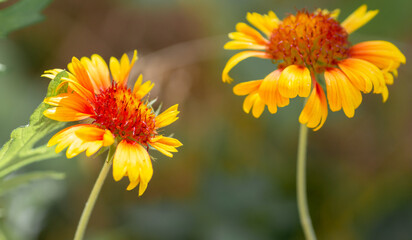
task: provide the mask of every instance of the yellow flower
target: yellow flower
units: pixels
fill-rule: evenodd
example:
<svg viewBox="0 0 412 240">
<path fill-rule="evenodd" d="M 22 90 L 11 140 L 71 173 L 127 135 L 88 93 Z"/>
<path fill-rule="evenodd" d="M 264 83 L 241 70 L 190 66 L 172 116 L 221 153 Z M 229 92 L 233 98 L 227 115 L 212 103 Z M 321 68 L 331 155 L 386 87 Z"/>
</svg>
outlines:
<svg viewBox="0 0 412 240">
<path fill-rule="evenodd" d="M 48 146 L 56 145 L 56 153 L 67 147 L 66 157 L 71 158 L 85 151 L 87 156 L 94 154 L 102 147 L 117 144 L 113 159 L 113 177 L 117 181 L 128 175 L 130 183 L 126 190 L 131 190 L 139 184 L 139 196 L 143 194 L 153 174 L 151 159 L 148 153 L 149 145 L 169 157 L 173 157 L 172 152 L 177 152 L 176 148 L 182 145 L 177 139 L 166 137 L 160 134 L 160 129 L 172 123 L 178 119 L 178 105 L 176 104 L 157 116 L 153 110 L 143 98 L 155 85 L 149 81 L 142 83 L 142 74 L 137 80 L 132 91 L 127 85 L 129 74 L 137 58 L 137 53 L 135 50 L 131 62 L 125 53 L 120 60 L 111 57 L 109 67 L 99 55 L 92 55 L 90 59 L 86 57 L 79 59 L 73 57 L 72 62 L 68 64 L 69 76 L 62 79 L 62 84 L 68 84 L 67 93 L 63 93 L 53 97 L 46 98 L 44 102 L 52 106 L 44 112 L 45 116 L 54 120 L 67 122 L 91 119 L 90 123 L 79 124 L 69 127 L 55 134 L 48 142 Z M 43 76 L 54 79 L 61 69 L 46 70 Z M 111 82 L 110 73 L 113 79 Z"/>
<path fill-rule="evenodd" d="M 352 118 L 356 108 L 360 105 L 362 98 L 361 92 L 370 93 L 373 88 L 373 93 L 382 94 L 384 103 L 388 97 L 388 90 L 387 85 L 393 84 L 393 78 L 397 76 L 397 70 L 401 63 L 405 63 L 405 57 L 395 45 L 385 41 L 369 41 L 352 45 L 348 39 L 349 34 L 353 32 L 371 20 L 379 11 L 367 11 L 366 5 L 362 5 L 341 23 L 337 20 L 339 9 L 332 12 L 318 9 L 312 13 L 305 11 L 298 11 L 296 15 L 289 15 L 281 21 L 272 10 L 266 15 L 255 13 L 248 13 L 246 18 L 254 28 L 244 23 L 237 23 L 236 31 L 229 34 L 230 41 L 225 44 L 224 48 L 232 50 L 247 50 L 236 54 L 228 60 L 222 74 L 223 82 L 231 83 L 233 79 L 228 74 L 231 69 L 241 61 L 247 58 L 253 57 L 268 59 L 277 64 L 278 69 L 268 75 L 262 80 L 256 80 L 236 85 L 233 90 L 236 95 L 247 95 L 243 107 L 245 112 L 249 113 L 251 109 L 254 117 L 258 118 L 267 106 L 270 113 L 276 113 L 278 107 L 289 105 L 289 99 L 297 96 L 304 97 L 309 97 L 299 119 L 301 123 L 317 130 L 323 126 L 328 114 L 328 106 L 333 111 L 343 110 L 347 117 Z M 318 75 L 323 75 L 323 79 Z"/>
</svg>

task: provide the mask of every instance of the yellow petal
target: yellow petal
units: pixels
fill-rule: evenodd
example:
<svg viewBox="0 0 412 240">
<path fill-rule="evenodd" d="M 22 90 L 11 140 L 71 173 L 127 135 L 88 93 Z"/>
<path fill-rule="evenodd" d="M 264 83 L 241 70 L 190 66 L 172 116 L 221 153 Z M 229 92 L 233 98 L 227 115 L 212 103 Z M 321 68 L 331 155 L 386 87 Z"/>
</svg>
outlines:
<svg viewBox="0 0 412 240">
<path fill-rule="evenodd" d="M 154 83 L 149 82 L 151 81 L 146 81 L 146 82 L 142 84 L 143 76 L 140 74 L 135 84 L 133 89 L 133 93 L 140 99 L 144 97 L 147 93 L 149 93 L 152 88 L 154 87 Z"/>
<path fill-rule="evenodd" d="M 178 109 L 178 104 L 176 104 L 166 110 L 162 113 L 157 116 L 155 120 L 156 124 L 156 129 L 161 128 L 171 124 L 179 118 L 177 116 L 179 112 Z"/>
<path fill-rule="evenodd" d="M 293 98 L 298 95 L 301 97 L 308 97 L 311 89 L 311 78 L 309 70 L 305 67 L 303 67 L 296 65 L 290 65 L 283 70 L 279 78 L 278 85 L 279 83 L 279 91 L 281 95 L 287 98 Z"/>
<path fill-rule="evenodd" d="M 262 81 L 263 80 L 253 80 L 255 81 L 250 81 L 242 83 L 237 84 L 233 89 L 234 94 L 241 96 L 250 94 L 250 93 L 258 90 Z"/>
<path fill-rule="evenodd" d="M 244 23 L 241 22 L 236 25 L 236 30 L 239 32 L 244 33 L 244 34 L 252 37 L 256 42 L 258 44 L 264 45 L 267 44 L 268 40 L 262 36 L 259 32 L 248 25 Z"/>
<path fill-rule="evenodd" d="M 242 41 L 229 41 L 224 45 L 224 49 L 231 50 L 241 50 L 245 49 L 260 50 L 264 50 L 268 47 L 265 45 L 257 44 L 252 42 Z"/>
<path fill-rule="evenodd" d="M 97 126 L 89 124 L 79 124 L 64 129 L 54 135 L 49 141 L 47 146 L 52 146 L 57 144 L 56 151 L 57 153 L 68 147 L 66 154 L 67 158 L 71 158 L 79 154 L 84 151 L 86 151 L 86 155 L 89 156 L 93 154 L 99 150 L 103 144 L 103 140 L 98 140 L 104 137 L 79 137 L 77 132 L 81 132 L 82 134 L 86 134 L 86 132 L 91 132 L 90 135 L 99 135 L 95 133 L 101 132 L 106 133 L 106 131 L 98 128 Z"/>
<path fill-rule="evenodd" d="M 269 57 L 266 52 L 254 51 L 245 51 L 238 53 L 231 57 L 227 63 L 222 73 L 222 76 L 223 82 L 231 83 L 233 80 L 228 74 L 231 69 L 235 66 L 241 61 L 247 58 L 252 57 L 265 58 L 269 58 Z"/>
<path fill-rule="evenodd" d="M 265 77 L 265 78 L 260 86 L 258 91 L 259 95 L 262 99 L 268 106 L 269 111 L 273 114 L 277 112 L 277 107 L 280 106 L 284 106 L 286 101 L 288 105 L 289 99 L 282 96 L 279 91 L 278 84 L 279 78 L 282 72 L 282 70 L 275 70 L 275 71 Z"/>
<path fill-rule="evenodd" d="M 341 23 L 341 26 L 346 29 L 346 30 L 349 34 L 353 32 L 364 25 L 372 19 L 380 11 L 376 10 L 373 10 L 367 11 L 367 6 L 364 4 L 356 10 Z"/>
<path fill-rule="evenodd" d="M 120 85 L 126 86 L 128 77 L 132 68 L 134 64 L 137 59 L 137 51 L 135 50 L 131 61 L 129 61 L 127 54 L 123 54 L 119 62 L 116 58 L 112 57 L 109 64 L 110 70 L 114 81 L 115 81 Z"/>
<path fill-rule="evenodd" d="M 252 113 L 255 118 L 259 118 L 263 112 L 265 107 L 265 102 L 261 99 L 262 98 L 258 95 L 253 106 Z"/>
<path fill-rule="evenodd" d="M 176 146 L 177 147 L 183 146 L 182 145 L 182 143 L 178 140 L 174 138 L 159 136 L 156 137 L 151 139 L 149 144 L 160 152 L 169 157 L 173 157 L 174 156 L 170 153 L 173 152 L 177 152 Z"/>
<path fill-rule="evenodd" d="M 246 18 L 250 23 L 261 31 L 268 37 L 270 37 L 274 29 L 277 28 L 280 21 L 274 12 L 270 11 L 268 15 L 263 15 L 256 13 L 248 13 Z"/>
<path fill-rule="evenodd" d="M 124 177 L 127 171 L 128 163 L 130 159 L 130 147 L 126 140 L 122 140 L 117 146 L 113 159 L 113 177 L 115 181 L 118 181 Z"/>
</svg>

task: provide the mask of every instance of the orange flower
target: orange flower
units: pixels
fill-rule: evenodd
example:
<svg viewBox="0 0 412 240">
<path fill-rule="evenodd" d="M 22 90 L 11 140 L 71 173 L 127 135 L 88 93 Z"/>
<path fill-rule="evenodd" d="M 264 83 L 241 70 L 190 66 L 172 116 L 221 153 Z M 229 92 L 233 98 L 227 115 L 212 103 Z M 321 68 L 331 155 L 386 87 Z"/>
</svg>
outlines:
<svg viewBox="0 0 412 240">
<path fill-rule="evenodd" d="M 348 39 L 349 35 L 372 19 L 379 11 L 367 11 L 366 5 L 362 5 L 341 23 L 337 20 L 339 9 L 332 12 L 319 9 L 312 13 L 305 11 L 298 11 L 296 15 L 290 15 L 281 21 L 272 10 L 266 15 L 255 13 L 248 13 L 246 18 L 254 28 L 244 23 L 237 23 L 236 31 L 229 34 L 230 41 L 225 44 L 224 48 L 232 50 L 247 50 L 236 54 L 228 60 L 222 74 L 223 82 L 231 83 L 233 80 L 228 74 L 231 69 L 241 61 L 247 58 L 253 57 L 268 59 L 277 64 L 278 69 L 263 79 L 239 84 L 234 87 L 234 94 L 239 95 L 247 95 L 244 104 L 244 110 L 247 114 L 252 109 L 254 117 L 259 118 L 266 105 L 271 113 L 276 113 L 278 107 L 289 105 L 289 99 L 297 96 L 309 98 L 299 118 L 300 122 L 315 130 L 321 128 L 327 117 L 329 107 L 333 111 L 343 110 L 347 117 L 353 117 L 355 109 L 359 106 L 362 100 L 361 92 L 370 93 L 373 88 L 373 93 L 382 94 L 384 103 L 388 97 L 388 90 L 387 85 L 393 84 L 393 78 L 397 76 L 397 70 L 401 63 L 405 63 L 405 57 L 395 45 L 385 41 L 370 41 L 352 45 Z M 316 76 L 323 74 L 324 80 Z"/>
<path fill-rule="evenodd" d="M 137 54 L 135 50 L 131 62 L 125 53 L 119 61 L 113 56 L 110 60 L 110 71 L 105 61 L 98 55 L 94 55 L 90 58 L 84 57 L 79 60 L 74 57 L 68 67 L 68 77 L 62 79 L 62 84 L 68 84 L 67 93 L 63 93 L 53 97 L 46 98 L 44 102 L 52 106 L 44 112 L 45 116 L 54 120 L 67 122 L 91 119 L 88 123 L 74 125 L 59 132 L 50 139 L 48 146 L 57 145 L 56 152 L 60 152 L 67 147 L 66 157 L 71 158 L 85 151 L 87 156 L 94 154 L 101 148 L 116 144 L 116 149 L 113 159 L 113 177 L 117 181 L 128 175 L 130 183 L 126 190 L 131 190 L 139 184 L 139 196 L 143 194 L 153 174 L 151 159 L 148 153 L 149 145 L 169 157 L 173 157 L 172 152 L 177 152 L 176 148 L 182 145 L 177 139 L 166 137 L 160 134 L 160 129 L 176 121 L 179 112 L 176 104 L 157 116 L 144 97 L 155 85 L 149 81 L 142 83 L 142 74 L 137 80 L 132 91 L 127 85 L 129 74 L 137 58 Z M 61 69 L 46 70 L 43 76 L 54 79 Z M 113 79 L 111 82 L 110 73 Z"/>
</svg>

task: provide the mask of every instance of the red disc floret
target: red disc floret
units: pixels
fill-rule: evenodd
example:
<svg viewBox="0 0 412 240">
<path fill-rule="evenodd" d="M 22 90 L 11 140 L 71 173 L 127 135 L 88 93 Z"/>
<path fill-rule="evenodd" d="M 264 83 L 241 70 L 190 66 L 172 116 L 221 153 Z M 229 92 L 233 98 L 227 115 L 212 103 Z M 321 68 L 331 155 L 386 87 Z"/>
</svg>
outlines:
<svg viewBox="0 0 412 240">
<path fill-rule="evenodd" d="M 113 83 L 112 86 L 103 91 L 96 96 L 94 107 L 95 116 L 91 117 L 95 119 L 94 124 L 98 125 L 109 130 L 117 137 L 123 139 L 127 139 L 135 141 L 147 146 L 149 139 L 156 135 L 155 122 L 155 115 L 151 108 L 147 107 L 146 103 L 132 93 L 130 89 Z"/>
<path fill-rule="evenodd" d="M 298 11 L 297 15 L 290 15 L 283 20 L 278 27 L 273 30 L 267 50 L 275 61 L 283 60 L 283 62 L 279 63 L 279 67 L 282 68 L 294 64 L 313 68 L 317 72 L 323 72 L 327 67 L 331 67 L 337 64 L 340 60 L 348 57 L 348 52 L 350 45 L 348 38 L 348 34 L 345 29 L 341 26 L 339 22 L 328 14 L 324 14 L 320 11 L 316 13 L 309 13 L 306 11 Z"/>
</svg>

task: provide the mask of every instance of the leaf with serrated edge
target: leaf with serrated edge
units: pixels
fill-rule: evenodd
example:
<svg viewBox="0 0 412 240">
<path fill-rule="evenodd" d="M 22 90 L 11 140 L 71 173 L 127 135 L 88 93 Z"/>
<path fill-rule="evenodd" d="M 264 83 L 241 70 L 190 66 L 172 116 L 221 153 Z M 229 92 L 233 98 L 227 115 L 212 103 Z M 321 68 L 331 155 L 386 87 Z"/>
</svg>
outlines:
<svg viewBox="0 0 412 240">
<path fill-rule="evenodd" d="M 56 157 L 58 156 L 52 148 L 47 148 L 45 144 L 38 147 L 33 146 L 42 138 L 54 131 L 63 127 L 67 123 L 52 120 L 44 116 L 43 113 L 49 106 L 45 103 L 41 103 L 30 117 L 30 120 L 28 125 L 17 128 L 11 134 L 11 139 L 7 142 L 4 145 L 0 150 L 0 179 L 10 173 L 15 171 L 28 164 Z M 50 82 L 47 94 L 48 97 L 61 93 L 61 89 L 57 90 L 57 88 L 61 82 L 61 78 L 68 76 L 67 72 L 62 71 Z"/>
</svg>

